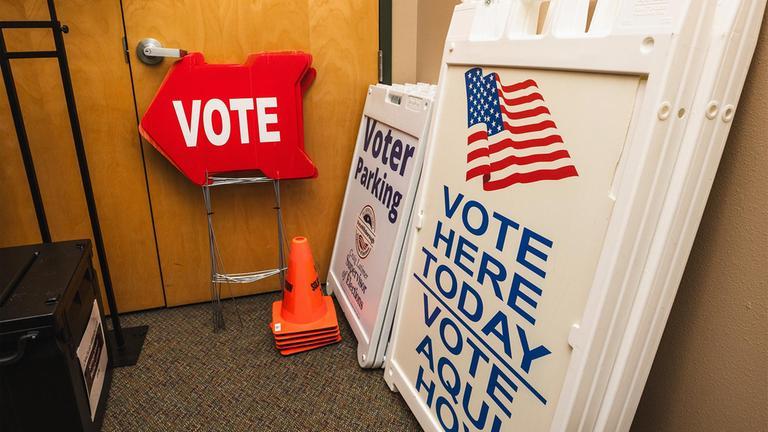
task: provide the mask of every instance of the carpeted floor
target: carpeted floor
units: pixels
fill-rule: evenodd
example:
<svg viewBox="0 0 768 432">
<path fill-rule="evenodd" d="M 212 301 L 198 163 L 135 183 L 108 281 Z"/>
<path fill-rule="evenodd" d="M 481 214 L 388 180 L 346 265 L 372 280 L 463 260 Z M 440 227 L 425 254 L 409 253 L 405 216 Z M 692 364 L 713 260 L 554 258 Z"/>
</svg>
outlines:
<svg viewBox="0 0 768 432">
<path fill-rule="evenodd" d="M 103 431 L 363 431 L 420 431 L 418 424 L 399 395 L 390 391 L 383 379 L 383 370 L 362 370 L 356 362 L 356 340 L 341 313 L 340 320 L 343 342 L 290 357 L 283 357 L 275 350 L 268 326 L 271 303 L 280 297 L 276 294 L 267 294 L 235 300 L 244 324 L 239 323 L 234 305 L 228 300 L 225 305 L 226 331 L 216 334 L 211 331 L 210 305 L 205 304 L 125 315 L 122 320 L 124 326 L 148 324 L 150 329 L 139 363 L 135 367 L 115 369 L 103 427 Z"/>
</svg>

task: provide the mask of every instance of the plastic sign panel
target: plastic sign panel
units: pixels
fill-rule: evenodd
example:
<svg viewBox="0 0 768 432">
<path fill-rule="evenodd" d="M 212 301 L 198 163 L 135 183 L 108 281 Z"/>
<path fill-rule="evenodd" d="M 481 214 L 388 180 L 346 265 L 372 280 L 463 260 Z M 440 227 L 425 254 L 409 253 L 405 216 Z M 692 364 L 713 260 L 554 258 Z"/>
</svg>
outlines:
<svg viewBox="0 0 768 432">
<path fill-rule="evenodd" d="M 453 67 L 442 76 L 444 89 L 433 143 L 438 151 L 432 157 L 430 174 L 422 186 L 424 222 L 416 238 L 407 273 L 400 321 L 410 323 L 408 332 L 402 332 L 396 343 L 408 348 L 396 360 L 410 366 L 404 371 L 446 430 L 456 423 L 483 430 L 514 430 L 513 412 L 527 414 L 526 428 L 537 431 L 548 427 L 572 352 L 567 340 L 572 324 L 580 320 L 614 203 L 607 194 L 594 194 L 596 190 L 608 191 L 624 145 L 640 78 L 505 68 Z"/>
<path fill-rule="evenodd" d="M 465 3 L 456 7 L 446 43 L 437 104 L 414 212 L 418 217 L 411 229 L 391 344 L 386 361 L 385 380 L 402 395 L 425 430 L 466 431 L 605 431 L 628 430 L 704 207 L 713 173 L 750 60 L 735 57 L 752 52 L 766 1 L 668 1 L 600 0 L 587 33 L 588 1 L 551 1 L 542 34 L 537 34 L 538 2 L 500 1 Z"/>
<path fill-rule="evenodd" d="M 140 123 L 140 133 L 189 179 L 199 185 L 206 184 L 208 176 L 221 173 L 259 170 L 274 180 L 317 177 L 317 169 L 304 151 L 302 96 L 317 75 L 311 66 L 311 55 L 299 52 L 251 54 L 243 65 L 206 64 L 201 53 L 190 53 L 172 66 Z"/>
<path fill-rule="evenodd" d="M 406 229 L 411 218 L 411 211 L 422 166 L 426 133 L 432 106 L 428 85 L 425 89 L 415 86 L 390 87 L 380 84 L 369 88 L 355 151 L 353 157 L 328 277 L 329 288 L 334 292 L 358 340 L 358 361 L 362 367 L 381 367 L 390 333 L 396 298 L 395 285 Z"/>
</svg>

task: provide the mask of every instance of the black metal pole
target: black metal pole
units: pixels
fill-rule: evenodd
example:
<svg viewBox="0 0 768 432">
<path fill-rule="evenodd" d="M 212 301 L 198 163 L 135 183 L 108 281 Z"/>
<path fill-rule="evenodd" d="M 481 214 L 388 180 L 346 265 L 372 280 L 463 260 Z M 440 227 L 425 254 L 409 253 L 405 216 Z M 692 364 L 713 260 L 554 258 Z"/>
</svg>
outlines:
<svg viewBox="0 0 768 432">
<path fill-rule="evenodd" d="M 0 68 L 2 72 L 5 87 L 13 119 L 17 137 L 29 187 L 35 211 L 42 242 L 49 243 L 52 241 L 42 198 L 27 135 L 20 104 L 12 72 L 8 54 L 4 38 L 3 29 L 0 27 Z"/>
<path fill-rule="evenodd" d="M 144 340 L 148 331 L 148 326 L 139 326 L 123 329 L 121 325 L 110 273 L 93 190 L 76 105 L 70 72 L 67 59 L 66 50 L 62 34 L 65 30 L 58 21 L 55 8 L 54 0 L 47 0 L 51 20 L 54 39 L 62 81 L 79 168 L 100 267 L 111 318 L 113 328 L 109 335 L 111 352 L 110 358 L 112 367 L 118 367 L 135 365 L 143 348 Z"/>
<path fill-rule="evenodd" d="M 74 144 L 90 220 L 105 290 L 118 349 L 122 348 L 125 344 L 114 294 L 97 210 L 80 126 L 67 58 L 61 27 L 58 21 L 54 4 L 54 0 L 48 0 L 48 6 L 53 27 L 53 34 L 55 46 L 58 53 L 58 60 Z"/>
</svg>

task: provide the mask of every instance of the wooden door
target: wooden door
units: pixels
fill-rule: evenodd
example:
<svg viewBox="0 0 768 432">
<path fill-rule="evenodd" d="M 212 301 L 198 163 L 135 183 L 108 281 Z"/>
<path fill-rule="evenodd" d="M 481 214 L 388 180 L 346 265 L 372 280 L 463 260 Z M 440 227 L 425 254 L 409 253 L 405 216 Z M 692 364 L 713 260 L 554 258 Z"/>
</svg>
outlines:
<svg viewBox="0 0 768 432">
<path fill-rule="evenodd" d="M 89 167 L 117 304 L 121 312 L 165 306 L 143 164 L 142 149 L 136 131 L 136 119 L 129 70 L 122 48 L 123 26 L 119 1 L 58 0 L 56 4 L 59 20 L 70 28 L 64 37 Z M 20 100 L 45 211 L 53 241 L 93 237 L 76 157 L 57 59 L 15 59 L 11 64 Z M 0 80 L 0 182 L 4 185 L 0 190 L 0 247 L 40 242 L 41 239 L 4 86 Z M 54 50 L 51 30 L 10 29 L 3 32 L 10 51 Z M 46 0 L 0 0 L 0 20 L 50 20 Z"/>
<path fill-rule="evenodd" d="M 319 168 L 318 179 L 282 182 L 283 204 L 287 236 L 306 235 L 311 242 L 317 267 L 323 281 L 328 266 L 347 175 L 367 86 L 377 80 L 377 2 L 352 0 L 223 0 L 217 1 L 123 0 L 126 34 L 131 55 L 131 67 L 139 115 L 143 114 L 171 64 L 171 59 L 153 67 L 141 63 L 133 52 L 139 40 L 151 37 L 167 46 L 202 52 L 209 63 L 241 63 L 250 52 L 300 50 L 312 53 L 318 78 L 307 94 L 304 107 L 306 151 Z M 184 177 L 145 141 L 144 146 L 149 193 L 153 206 L 157 240 L 167 302 L 170 306 L 209 300 L 209 258 L 206 219 L 201 190 Z M 275 267 L 277 262 L 277 239 L 272 188 L 267 184 L 217 187 L 212 190 L 214 222 L 226 272 L 243 272 Z M 278 289 L 278 279 L 273 278 L 251 285 L 226 286 L 223 295 L 239 295 Z"/>
</svg>

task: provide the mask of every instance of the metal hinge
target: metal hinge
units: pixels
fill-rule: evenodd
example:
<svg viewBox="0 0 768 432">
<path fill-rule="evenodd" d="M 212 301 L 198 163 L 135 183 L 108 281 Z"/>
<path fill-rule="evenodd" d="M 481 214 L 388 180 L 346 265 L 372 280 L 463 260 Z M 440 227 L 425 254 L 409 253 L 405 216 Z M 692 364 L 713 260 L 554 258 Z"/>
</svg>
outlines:
<svg viewBox="0 0 768 432">
<path fill-rule="evenodd" d="M 125 63 L 129 63 L 129 52 L 127 42 L 127 38 L 124 36 L 123 35 L 122 40 L 123 51 Z"/>
<path fill-rule="evenodd" d="M 383 52 L 382 50 L 378 50 L 378 79 L 379 83 L 382 83 L 384 79 L 384 75 L 383 56 Z"/>
<path fill-rule="evenodd" d="M 423 226 L 424 220 L 424 210 L 422 209 L 418 211 L 414 225 L 415 229 L 417 230 L 421 230 Z"/>
</svg>

